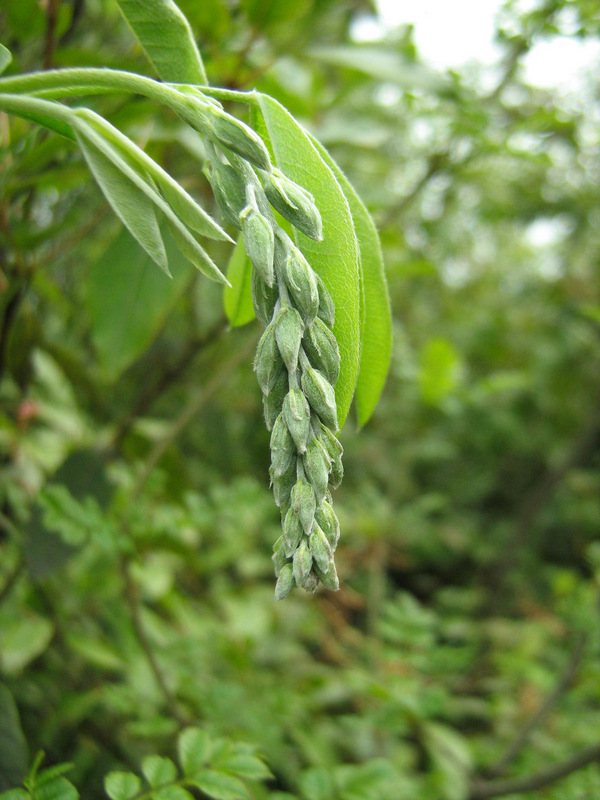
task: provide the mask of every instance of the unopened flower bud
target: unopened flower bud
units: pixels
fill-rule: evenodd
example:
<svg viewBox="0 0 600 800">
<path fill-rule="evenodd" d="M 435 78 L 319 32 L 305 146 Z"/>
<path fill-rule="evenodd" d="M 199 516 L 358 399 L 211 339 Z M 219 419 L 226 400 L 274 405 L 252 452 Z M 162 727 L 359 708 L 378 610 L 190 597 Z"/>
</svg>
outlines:
<svg viewBox="0 0 600 800">
<path fill-rule="evenodd" d="M 295 459 L 296 455 L 296 450 L 295 445 L 282 414 L 277 417 L 273 428 L 270 441 L 271 457 L 271 461 L 274 477 L 280 477 L 287 472 Z"/>
<path fill-rule="evenodd" d="M 287 427 L 299 453 L 304 453 L 310 433 L 310 409 L 307 401 L 302 391 L 297 388 L 292 388 L 287 394 L 283 402 L 283 414 Z"/>
<path fill-rule="evenodd" d="M 303 390 L 312 408 L 318 415 L 324 424 L 335 432 L 338 430 L 337 412 L 335 394 L 333 388 L 322 373 L 309 366 L 303 372 L 301 381 Z"/>
<path fill-rule="evenodd" d="M 273 551 L 272 560 L 274 564 L 274 569 L 276 577 L 279 577 L 281 571 L 287 562 L 287 558 L 285 554 L 285 548 L 283 536 L 280 536 L 276 541 L 273 547 Z"/>
<path fill-rule="evenodd" d="M 282 309 L 274 323 L 276 339 L 279 350 L 287 368 L 290 373 L 294 373 L 297 368 L 299 352 L 304 329 L 304 325 L 300 316 L 297 310 L 290 307 Z"/>
<path fill-rule="evenodd" d="M 318 577 L 325 587 L 330 590 L 335 591 L 339 591 L 339 581 L 334 562 L 332 561 L 327 571 L 323 571 L 319 567 L 315 565 L 315 570 Z"/>
<path fill-rule="evenodd" d="M 335 319 L 335 306 L 332 298 L 321 278 L 317 274 L 317 280 L 319 291 L 319 305 L 318 316 L 329 328 L 333 328 Z"/>
<path fill-rule="evenodd" d="M 330 458 L 322 445 L 316 438 L 312 438 L 307 445 L 305 454 L 303 456 L 303 464 L 306 475 L 314 490 L 317 501 L 317 506 L 321 503 L 327 490 L 330 464 Z"/>
<path fill-rule="evenodd" d="M 258 344 L 254 367 L 257 374 L 257 379 L 263 393 L 267 394 L 272 390 L 284 369 L 276 337 L 275 321 L 265 329 Z"/>
<path fill-rule="evenodd" d="M 274 498 L 276 505 L 286 514 L 290 499 L 291 493 L 296 481 L 296 467 L 294 462 L 289 469 L 281 475 L 275 475 L 272 465 L 269 470 L 269 474 L 271 479 Z"/>
<path fill-rule="evenodd" d="M 251 280 L 251 286 L 253 306 L 257 317 L 263 325 L 267 325 L 271 322 L 278 297 L 277 285 L 269 286 L 256 269 L 252 269 Z"/>
<path fill-rule="evenodd" d="M 234 117 L 218 109 L 210 110 L 210 126 L 209 135 L 219 143 L 259 168 L 270 172 L 271 166 L 269 154 L 261 138 L 253 129 Z"/>
<path fill-rule="evenodd" d="M 331 330 L 318 316 L 312 324 L 306 327 L 303 342 L 304 349 L 312 365 L 322 372 L 332 386 L 336 383 L 340 370 L 340 353 L 336 338 Z"/>
<path fill-rule="evenodd" d="M 308 324 L 314 320 L 317 314 L 319 306 L 319 293 L 315 274 L 300 250 L 292 244 L 285 261 L 284 273 L 286 284 L 292 296 L 297 307 L 300 311 Z"/>
<path fill-rule="evenodd" d="M 303 530 L 302 525 L 298 516 L 294 509 L 290 507 L 286 514 L 283 523 L 283 537 L 287 556 L 292 556 L 299 544 L 303 534 Z"/>
<path fill-rule="evenodd" d="M 317 524 L 315 524 L 309 538 L 309 548 L 316 564 L 320 570 L 326 573 L 333 564 L 333 555 L 332 550 L 324 533 Z"/>
<path fill-rule="evenodd" d="M 299 478 L 293 487 L 291 493 L 291 506 L 300 519 L 304 532 L 308 535 L 310 532 L 313 524 L 316 508 L 316 498 L 312 487 L 304 478 Z"/>
<path fill-rule="evenodd" d="M 281 570 L 275 588 L 275 597 L 278 601 L 284 599 L 291 591 L 295 584 L 293 573 L 293 567 L 291 563 L 286 563 Z"/>
<path fill-rule="evenodd" d="M 314 592 L 318 586 L 319 580 L 317 576 L 314 571 L 311 571 L 305 580 L 302 587 L 308 592 Z"/>
<path fill-rule="evenodd" d="M 311 238 L 320 241 L 322 237 L 322 224 L 320 215 L 313 198 L 309 193 L 297 184 L 285 177 L 280 171 L 275 169 L 270 174 L 265 182 L 264 189 L 270 203 L 277 211 L 297 228 Z"/>
<path fill-rule="evenodd" d="M 207 174 L 216 199 L 223 215 L 235 228 L 242 229 L 240 215 L 246 204 L 246 198 L 245 185 L 238 172 L 229 165 L 224 163 L 215 155 L 211 162 L 210 168 Z"/>
<path fill-rule="evenodd" d="M 325 426 L 321 423 L 319 438 L 331 458 L 331 467 L 330 482 L 333 488 L 337 488 L 340 484 L 343 478 L 344 471 L 342 461 L 343 448 L 337 437 Z"/>
<path fill-rule="evenodd" d="M 312 563 L 313 559 L 306 538 L 303 538 L 300 543 L 294 554 L 293 561 L 293 576 L 298 586 L 305 586 L 305 583 L 311 571 Z"/>
<path fill-rule="evenodd" d="M 339 540 L 340 532 L 339 522 L 333 508 L 329 502 L 324 501 L 319 509 L 315 512 L 315 525 L 318 525 L 326 537 L 332 551 L 336 548 Z"/>
<path fill-rule="evenodd" d="M 267 218 L 251 206 L 246 206 L 240 215 L 244 236 L 246 251 L 255 269 L 269 287 L 273 287 L 274 279 L 273 259 L 274 255 L 274 236 L 273 229 Z"/>
</svg>

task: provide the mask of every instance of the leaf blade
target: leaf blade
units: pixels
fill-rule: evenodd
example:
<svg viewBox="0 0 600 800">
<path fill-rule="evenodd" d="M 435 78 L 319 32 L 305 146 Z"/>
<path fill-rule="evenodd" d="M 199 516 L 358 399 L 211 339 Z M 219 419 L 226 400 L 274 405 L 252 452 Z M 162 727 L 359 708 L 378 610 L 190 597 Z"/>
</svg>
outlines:
<svg viewBox="0 0 600 800">
<path fill-rule="evenodd" d="M 251 272 L 252 266 L 245 249 L 243 238 L 241 236 L 232 253 L 226 274 L 231 286 L 224 288 L 224 309 L 227 317 L 232 327 L 240 327 L 250 322 L 255 318 L 255 314 L 252 301 L 251 284 Z"/>
<path fill-rule="evenodd" d="M 323 241 L 317 242 L 297 232 L 297 243 L 314 270 L 319 274 L 333 298 L 336 308 L 335 332 L 341 354 L 341 372 L 335 387 L 340 429 L 347 417 L 357 381 L 360 355 L 360 279 L 359 252 L 349 205 L 333 173 L 318 152 L 307 133 L 279 103 L 267 95 L 259 94 L 258 100 L 278 165 L 286 175 L 309 191 L 315 198 L 323 223 Z"/>
</svg>

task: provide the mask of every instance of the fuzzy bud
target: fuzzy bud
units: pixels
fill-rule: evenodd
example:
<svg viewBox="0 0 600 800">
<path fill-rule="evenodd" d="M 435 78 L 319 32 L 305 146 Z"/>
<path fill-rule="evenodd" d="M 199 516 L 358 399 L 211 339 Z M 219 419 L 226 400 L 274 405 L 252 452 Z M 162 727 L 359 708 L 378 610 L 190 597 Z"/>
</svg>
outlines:
<svg viewBox="0 0 600 800">
<path fill-rule="evenodd" d="M 303 530 L 302 525 L 298 516 L 294 509 L 290 508 L 287 512 L 283 521 L 283 538 L 287 556 L 292 556 L 299 544 L 303 534 Z"/>
<path fill-rule="evenodd" d="M 240 214 L 246 251 L 254 267 L 268 286 L 273 286 L 274 280 L 273 258 L 274 254 L 274 235 L 272 226 L 262 214 L 251 206 L 246 206 Z"/>
<path fill-rule="evenodd" d="M 322 373 L 309 366 L 304 370 L 301 381 L 302 383 L 302 388 L 312 408 L 318 415 L 324 424 L 335 432 L 338 430 L 337 412 L 335 394 L 333 388 Z"/>
<path fill-rule="evenodd" d="M 304 478 L 299 478 L 293 487 L 291 493 L 291 504 L 292 508 L 298 516 L 302 525 L 304 532 L 308 535 L 310 532 L 313 524 L 316 508 L 316 498 L 312 487 Z"/>
<path fill-rule="evenodd" d="M 285 177 L 280 171 L 275 169 L 270 174 L 265 182 L 264 188 L 266 196 L 273 207 L 299 230 L 311 238 L 318 241 L 322 240 L 322 224 L 319 212 L 314 202 L 313 196 L 297 184 Z"/>
<path fill-rule="evenodd" d="M 316 438 L 312 438 L 308 443 L 303 459 L 303 464 L 306 475 L 314 490 L 317 500 L 317 504 L 321 503 L 327 490 L 330 464 L 330 458 L 322 445 Z"/>
<path fill-rule="evenodd" d="M 306 449 L 306 445 L 310 434 L 310 409 L 307 401 L 301 390 L 297 388 L 291 388 L 283 402 L 283 414 L 287 427 L 299 453 L 304 453 Z"/>
<path fill-rule="evenodd" d="M 216 154 L 211 163 L 207 175 L 219 206 L 223 215 L 235 228 L 242 229 L 240 215 L 246 205 L 246 194 L 244 181 L 237 172 L 230 165 L 222 163 Z"/>
<path fill-rule="evenodd" d="M 317 524 L 315 524 L 309 538 L 309 548 L 315 563 L 322 572 L 327 573 L 333 564 L 333 555 L 332 550 L 324 533 Z"/>
<path fill-rule="evenodd" d="M 273 551 L 272 560 L 274 564 L 274 569 L 276 577 L 279 577 L 281 571 L 287 562 L 287 558 L 285 554 L 285 549 L 283 536 L 280 536 L 276 541 L 273 547 Z"/>
<path fill-rule="evenodd" d="M 333 552 L 339 540 L 340 532 L 339 522 L 333 508 L 329 502 L 324 501 L 319 509 L 315 512 L 315 523 L 323 532 Z"/>
<path fill-rule="evenodd" d="M 327 571 L 322 571 L 319 566 L 315 566 L 315 570 L 318 577 L 325 587 L 330 590 L 335 591 L 339 591 L 339 581 L 334 562 L 332 561 Z"/>
<path fill-rule="evenodd" d="M 317 314 L 319 306 L 319 293 L 315 274 L 300 250 L 291 244 L 285 263 L 284 273 L 286 284 L 295 303 L 308 324 L 314 320 Z"/>
<path fill-rule="evenodd" d="M 304 330 L 304 325 L 297 309 L 288 307 L 281 310 L 277 318 L 274 322 L 277 344 L 282 357 L 289 372 L 294 373 L 297 368 L 300 346 Z"/>
<path fill-rule="evenodd" d="M 288 390 L 288 375 L 283 369 L 269 393 L 263 394 L 263 408 L 265 421 L 267 429 L 271 432 L 275 422 L 281 411 L 283 402 Z"/>
<path fill-rule="evenodd" d="M 267 394 L 272 390 L 280 376 L 284 371 L 284 367 L 278 346 L 276 336 L 276 322 L 274 322 L 266 328 L 258 344 L 254 367 L 257 374 L 257 379 L 263 394 Z"/>
<path fill-rule="evenodd" d="M 210 110 L 210 128 L 209 135 L 219 143 L 260 169 L 270 171 L 271 165 L 269 154 L 261 138 L 253 129 L 234 117 L 218 109 Z"/>
<path fill-rule="evenodd" d="M 317 275 L 317 281 L 319 292 L 319 305 L 318 316 L 329 328 L 333 328 L 335 320 L 335 306 L 333 300 L 322 279 Z"/>
<path fill-rule="evenodd" d="M 286 513 L 289 504 L 292 490 L 295 486 L 296 472 L 296 468 L 293 462 L 289 469 L 281 475 L 275 475 L 272 465 L 269 470 L 269 474 L 271 479 L 274 498 L 276 505 Z"/>
<path fill-rule="evenodd" d="M 337 488 L 340 484 L 343 478 L 344 471 L 342 461 L 343 448 L 336 436 L 325 426 L 321 424 L 319 439 L 323 445 L 331 459 L 331 467 L 330 482 L 333 488 Z"/>
<path fill-rule="evenodd" d="M 291 591 L 295 584 L 293 572 L 293 567 L 291 563 L 286 563 L 282 568 L 279 574 L 275 589 L 275 597 L 278 601 L 284 599 Z"/>
<path fill-rule="evenodd" d="M 306 582 L 310 574 L 313 560 L 307 541 L 304 537 L 300 543 L 294 554 L 293 561 L 293 575 L 297 585 L 306 587 Z"/>
<path fill-rule="evenodd" d="M 296 449 L 294 443 L 282 414 L 277 417 L 273 428 L 270 441 L 271 456 L 271 460 L 273 471 L 273 475 L 278 478 L 284 475 L 289 469 L 296 456 Z"/>
<path fill-rule="evenodd" d="M 268 325 L 273 317 L 275 307 L 278 297 L 277 285 L 269 286 L 261 276 L 257 269 L 252 269 L 251 274 L 251 287 L 253 306 L 257 317 L 264 326 Z"/>
<path fill-rule="evenodd" d="M 303 347 L 311 363 L 324 374 L 331 385 L 335 384 L 339 376 L 340 368 L 340 351 L 335 336 L 325 323 L 317 317 L 311 325 L 306 328 L 303 340 Z"/>
</svg>

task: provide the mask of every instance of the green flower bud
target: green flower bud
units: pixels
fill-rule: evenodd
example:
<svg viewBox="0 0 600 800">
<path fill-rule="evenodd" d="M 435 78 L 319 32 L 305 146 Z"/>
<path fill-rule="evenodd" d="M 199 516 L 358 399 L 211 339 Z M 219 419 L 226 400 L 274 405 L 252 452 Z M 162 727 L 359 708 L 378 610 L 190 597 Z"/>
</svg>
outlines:
<svg viewBox="0 0 600 800">
<path fill-rule="evenodd" d="M 307 323 L 311 323 L 317 315 L 319 304 L 319 293 L 315 274 L 305 258 L 299 249 L 291 244 L 285 263 L 284 270 L 285 282 L 296 305 L 304 317 Z"/>
<path fill-rule="evenodd" d="M 291 591 L 295 584 L 293 572 L 293 568 L 291 563 L 286 563 L 281 570 L 275 588 L 275 597 L 278 601 L 284 599 Z"/>
<path fill-rule="evenodd" d="M 309 436 L 311 427 L 310 422 L 310 409 L 307 401 L 301 390 L 297 388 L 292 388 L 287 394 L 283 402 L 283 414 L 287 427 L 299 453 L 304 453 Z"/>
<path fill-rule="evenodd" d="M 271 322 L 278 297 L 278 290 L 276 285 L 269 286 L 256 269 L 252 269 L 251 276 L 251 287 L 253 306 L 257 317 L 263 325 L 267 325 Z"/>
<path fill-rule="evenodd" d="M 274 564 L 274 568 L 276 577 L 279 577 L 281 571 L 287 562 L 287 558 L 285 554 L 285 549 L 283 536 L 280 536 L 276 541 L 273 547 L 273 551 L 272 560 Z"/>
<path fill-rule="evenodd" d="M 328 541 L 323 531 L 315 523 L 309 538 L 309 548 L 316 565 L 322 572 L 327 573 L 333 564 L 333 553 Z"/>
<path fill-rule="evenodd" d="M 244 182 L 237 171 L 227 164 L 222 163 L 216 153 L 207 174 L 216 199 L 223 215 L 235 228 L 242 229 L 240 215 L 246 205 L 246 195 Z"/>
<path fill-rule="evenodd" d="M 340 367 L 340 353 L 336 338 L 333 333 L 323 321 L 317 317 L 311 325 L 306 327 L 303 342 L 304 349 L 312 365 L 323 372 L 329 382 L 333 387 L 339 377 Z"/>
<path fill-rule="evenodd" d="M 292 556 L 299 544 L 302 537 L 303 531 L 302 525 L 298 516 L 292 507 L 286 513 L 283 523 L 283 536 L 287 557 Z"/>
<path fill-rule="evenodd" d="M 318 316 L 329 328 L 333 328 L 335 319 L 335 306 L 333 300 L 322 279 L 317 275 L 317 281 L 319 292 L 319 305 Z"/>
<path fill-rule="evenodd" d="M 339 581 L 336 570 L 335 565 L 332 560 L 327 571 L 322 571 L 319 567 L 315 565 L 315 571 L 318 577 L 326 588 L 335 591 L 339 591 Z"/>
<path fill-rule="evenodd" d="M 307 445 L 305 454 L 303 456 L 303 464 L 306 475 L 314 490 L 317 501 L 317 506 L 321 503 L 327 490 L 330 466 L 331 462 L 329 457 L 323 446 L 316 438 L 312 438 Z"/>
<path fill-rule="evenodd" d="M 280 353 L 287 368 L 290 373 L 294 373 L 297 368 L 300 346 L 304 330 L 304 325 L 300 316 L 297 310 L 291 307 L 283 308 L 278 315 L 277 320 L 274 320 L 275 334 Z"/>
<path fill-rule="evenodd" d="M 307 577 L 304 582 L 303 587 L 306 591 L 311 593 L 315 591 L 318 585 L 319 581 L 317 576 L 312 570 Z"/>
<path fill-rule="evenodd" d="M 259 341 L 255 359 L 254 368 L 257 374 L 257 379 L 263 393 L 268 394 L 273 388 L 284 370 L 284 366 L 282 361 L 277 343 L 275 321 L 265 329 Z"/>
<path fill-rule="evenodd" d="M 322 224 L 319 212 L 314 202 L 313 196 L 297 184 L 287 178 L 279 170 L 274 169 L 270 174 L 265 182 L 264 188 L 266 196 L 273 207 L 299 230 L 311 238 L 318 241 L 322 240 Z"/>
<path fill-rule="evenodd" d="M 267 394 L 263 394 L 263 409 L 267 429 L 271 431 L 278 416 L 281 411 L 283 402 L 288 390 L 288 376 L 284 369 L 277 379 L 273 387 Z"/>
<path fill-rule="evenodd" d="M 246 206 L 240 215 L 244 236 L 246 251 L 255 269 L 269 287 L 273 286 L 274 278 L 273 258 L 274 254 L 274 235 L 272 226 L 262 214 L 251 206 Z"/>
<path fill-rule="evenodd" d="M 296 452 L 295 445 L 282 414 L 277 417 L 273 428 L 270 441 L 271 457 L 271 461 L 274 477 L 280 477 L 288 471 L 293 462 L 295 462 Z"/>
<path fill-rule="evenodd" d="M 324 424 L 335 432 L 338 428 L 337 413 L 334 389 L 322 373 L 309 366 L 303 372 L 301 381 L 303 390 L 312 408 L 318 415 Z"/>
<path fill-rule="evenodd" d="M 220 144 L 237 154 L 258 168 L 269 171 L 271 170 L 271 164 L 269 154 L 261 138 L 253 129 L 234 117 L 218 109 L 210 109 L 210 129 L 207 133 Z"/>
<path fill-rule="evenodd" d="M 338 487 L 342 481 L 344 472 L 342 461 L 343 448 L 338 439 L 327 427 L 321 424 L 319 438 L 331 458 L 331 467 L 330 482 L 334 489 Z"/>
<path fill-rule="evenodd" d="M 313 560 L 307 541 L 304 537 L 295 552 L 293 558 L 293 574 L 295 581 L 298 586 L 304 586 L 310 574 Z"/>
<path fill-rule="evenodd" d="M 329 502 L 324 501 L 319 509 L 315 512 L 315 527 L 317 524 L 323 532 L 333 552 L 339 540 L 340 532 L 339 522 L 333 508 Z"/>
<path fill-rule="evenodd" d="M 316 498 L 312 486 L 303 478 L 299 478 L 293 487 L 291 493 L 291 506 L 300 519 L 304 532 L 308 535 L 310 532 L 313 524 L 316 508 Z"/>
<path fill-rule="evenodd" d="M 275 475 L 272 465 L 269 470 L 275 502 L 278 507 L 286 512 L 290 499 L 292 490 L 295 485 L 296 475 L 296 466 L 293 462 L 289 469 L 281 475 Z"/>
</svg>

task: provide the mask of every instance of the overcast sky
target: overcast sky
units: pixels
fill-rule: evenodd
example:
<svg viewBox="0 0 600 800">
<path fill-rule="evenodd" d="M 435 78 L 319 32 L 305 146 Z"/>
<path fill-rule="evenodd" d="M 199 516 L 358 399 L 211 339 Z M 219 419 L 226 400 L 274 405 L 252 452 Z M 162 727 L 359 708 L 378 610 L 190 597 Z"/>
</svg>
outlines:
<svg viewBox="0 0 600 800">
<path fill-rule="evenodd" d="M 415 25 L 415 38 L 419 51 L 424 59 L 440 69 L 455 67 L 474 60 L 490 65 L 498 60 L 500 52 L 493 39 L 495 17 L 502 3 L 498 0 L 377 0 L 381 17 L 386 28 L 409 23 Z M 556 37 L 550 42 L 542 42 L 535 46 L 524 62 L 526 79 L 533 84 L 546 87 L 571 87 L 577 83 L 582 71 L 600 63 L 600 42 L 584 43 L 564 37 Z M 360 39 L 372 39 L 383 33 L 382 26 L 371 21 L 358 25 L 357 34 Z M 520 0 L 523 7 L 536 6 L 536 0 Z"/>
</svg>

